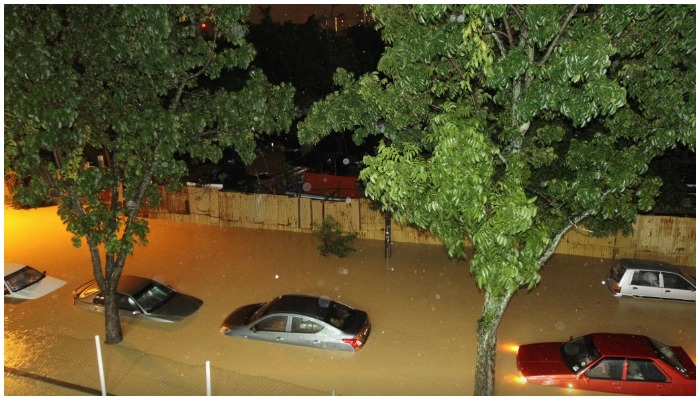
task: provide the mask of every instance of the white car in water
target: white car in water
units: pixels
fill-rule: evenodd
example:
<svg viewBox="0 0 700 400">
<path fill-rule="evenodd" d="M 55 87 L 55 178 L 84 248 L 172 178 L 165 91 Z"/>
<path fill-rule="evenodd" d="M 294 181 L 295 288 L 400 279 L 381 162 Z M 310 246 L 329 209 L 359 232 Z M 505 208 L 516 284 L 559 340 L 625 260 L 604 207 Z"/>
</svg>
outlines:
<svg viewBox="0 0 700 400">
<path fill-rule="evenodd" d="M 696 302 L 696 282 L 694 277 L 667 263 L 658 261 L 644 260 L 622 259 L 611 268 L 607 277 L 603 282 L 615 296 L 628 296 L 687 301 Z"/>
<path fill-rule="evenodd" d="M 27 299 L 37 299 L 62 287 L 67 282 L 53 277 L 47 276 L 45 271 L 41 272 L 27 265 L 18 263 L 5 262 L 4 267 L 4 271 L 5 275 L 4 280 L 4 294 L 5 298 L 24 300 Z"/>
</svg>

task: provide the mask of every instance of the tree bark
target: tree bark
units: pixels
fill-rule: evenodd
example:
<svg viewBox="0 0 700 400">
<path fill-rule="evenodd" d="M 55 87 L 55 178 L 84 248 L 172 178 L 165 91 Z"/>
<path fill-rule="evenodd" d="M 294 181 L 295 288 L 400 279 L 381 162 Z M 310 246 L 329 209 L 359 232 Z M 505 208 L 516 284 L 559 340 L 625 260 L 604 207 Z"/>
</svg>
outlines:
<svg viewBox="0 0 700 400">
<path fill-rule="evenodd" d="M 107 290 L 103 291 L 105 303 L 105 329 L 106 335 L 105 344 L 115 344 L 120 343 L 123 339 L 119 313 L 117 291 L 116 289 L 119 279 L 106 279 L 105 281 Z"/>
<path fill-rule="evenodd" d="M 478 321 L 477 326 L 477 345 L 474 396 L 494 396 L 497 340 L 497 330 L 508 304 L 514 293 L 510 292 L 502 295 L 491 295 L 487 289 L 484 301 L 482 316 Z"/>
</svg>

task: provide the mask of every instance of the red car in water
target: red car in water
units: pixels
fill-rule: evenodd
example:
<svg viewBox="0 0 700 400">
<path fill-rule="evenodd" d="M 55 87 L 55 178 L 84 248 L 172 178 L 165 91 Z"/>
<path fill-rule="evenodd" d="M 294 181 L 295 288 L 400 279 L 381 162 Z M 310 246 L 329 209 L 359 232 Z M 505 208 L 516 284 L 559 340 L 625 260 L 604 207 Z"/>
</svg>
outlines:
<svg viewBox="0 0 700 400">
<path fill-rule="evenodd" d="M 565 342 L 553 342 L 529 344 L 520 346 L 516 357 L 518 369 L 527 382 L 545 385 L 552 385 L 575 389 L 634 395 L 661 395 L 694 396 L 696 392 L 696 367 L 689 355 L 680 347 L 671 347 L 646 336 L 629 334 L 611 333 L 593 333 Z"/>
</svg>

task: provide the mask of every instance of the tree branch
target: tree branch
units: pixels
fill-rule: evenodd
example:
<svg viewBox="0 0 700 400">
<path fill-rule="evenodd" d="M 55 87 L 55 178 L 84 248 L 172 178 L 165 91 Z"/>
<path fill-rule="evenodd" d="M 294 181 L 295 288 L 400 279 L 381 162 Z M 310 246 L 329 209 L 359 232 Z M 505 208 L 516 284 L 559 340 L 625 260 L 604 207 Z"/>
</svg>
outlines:
<svg viewBox="0 0 700 400">
<path fill-rule="evenodd" d="M 539 63 L 541 66 L 545 63 L 552 54 L 553 50 L 558 44 L 561 37 L 564 31 L 567 27 L 574 16 L 578 11 L 579 5 L 575 3 L 572 7 L 567 16 L 565 20 L 562 24 L 558 33 L 548 48 L 545 54 Z"/>
<path fill-rule="evenodd" d="M 572 218 L 569 218 L 569 223 L 562 228 L 554 237 L 549 246 L 543 253 L 539 261 L 540 265 L 544 265 L 544 264 L 554 252 L 559 243 L 563 237 L 572 227 L 576 227 L 579 223 L 589 216 L 592 215 L 593 211 L 589 209 Z M 607 190 L 602 194 L 601 199 L 605 197 L 613 191 Z"/>
<path fill-rule="evenodd" d="M 591 215 L 592 211 L 588 210 L 570 220 L 570 223 L 565 226 L 558 232 L 556 234 L 550 244 L 544 252 L 538 261 L 540 265 L 544 265 L 554 252 L 559 243 L 563 237 L 571 228 L 575 226 L 580 222 L 587 217 Z"/>
<path fill-rule="evenodd" d="M 491 21 L 487 19 L 487 25 L 489 29 L 489 31 L 485 31 L 485 33 L 489 33 L 493 37 L 497 44 L 502 56 L 506 56 L 507 50 L 504 45 L 499 36 L 499 35 L 503 35 L 506 36 L 506 34 L 497 30 Z"/>
<path fill-rule="evenodd" d="M 516 45 L 510 25 L 509 21 L 507 14 L 503 16 L 503 20 L 504 26 L 506 30 L 508 39 L 511 46 L 512 46 Z"/>
<path fill-rule="evenodd" d="M 523 19 L 522 15 L 515 5 L 511 4 L 508 5 L 508 6 L 516 15 L 521 23 L 524 23 L 524 19 Z"/>
<path fill-rule="evenodd" d="M 216 46 L 216 41 L 218 33 L 215 29 L 214 33 L 214 37 L 212 41 L 212 45 L 208 54 L 207 59 L 200 70 L 185 77 L 181 82 L 176 91 L 176 93 L 170 105 L 170 110 L 175 110 L 178 106 L 186 85 L 189 81 L 196 78 L 206 71 L 210 65 L 214 55 Z"/>
</svg>

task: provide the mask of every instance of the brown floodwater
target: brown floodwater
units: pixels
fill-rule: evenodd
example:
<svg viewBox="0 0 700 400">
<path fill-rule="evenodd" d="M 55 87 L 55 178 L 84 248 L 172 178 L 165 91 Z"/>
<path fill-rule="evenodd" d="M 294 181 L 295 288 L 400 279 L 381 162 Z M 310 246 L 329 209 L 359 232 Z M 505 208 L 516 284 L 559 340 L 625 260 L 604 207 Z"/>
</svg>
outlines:
<svg viewBox="0 0 700 400">
<path fill-rule="evenodd" d="M 181 323 L 165 324 L 122 318 L 124 341 L 117 346 L 143 351 L 181 364 L 202 365 L 207 361 L 217 368 L 286 382 L 327 393 L 342 395 L 472 395 L 473 389 L 476 341 L 474 332 L 484 298 L 469 273 L 467 260 L 449 260 L 443 246 L 393 243 L 390 260 L 384 259 L 384 241 L 358 240 L 353 244 L 357 251 L 345 258 L 320 256 L 314 235 L 261 230 L 224 228 L 149 219 L 151 230 L 147 247 L 137 247 L 127 262 L 124 273 L 151 277 L 205 301 L 200 311 Z M 542 282 L 532 291 L 521 290 L 514 297 L 499 328 L 496 395 L 607 395 L 603 394 L 519 383 L 514 350 L 518 344 L 545 341 L 559 341 L 596 331 L 645 334 L 670 345 L 680 345 L 696 360 L 696 304 L 612 297 L 601 282 L 613 261 L 605 259 L 555 255 L 542 270 Z M 5 209 L 5 260 L 27 263 L 69 283 L 45 298 L 16 304 L 4 302 L 5 365 L 23 344 L 12 332 L 37 332 L 54 333 L 81 340 L 104 335 L 104 316 L 73 308 L 70 291 L 93 277 L 87 247 L 74 248 L 53 206 L 34 210 Z M 354 354 L 237 339 L 221 335 L 218 328 L 225 317 L 235 308 L 286 293 L 299 293 L 327 296 L 368 312 L 373 328 L 365 347 Z M 25 382 L 5 377 L 5 394 L 38 394 Z M 9 337 L 15 349 L 7 349 Z"/>
</svg>

